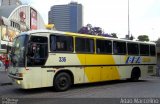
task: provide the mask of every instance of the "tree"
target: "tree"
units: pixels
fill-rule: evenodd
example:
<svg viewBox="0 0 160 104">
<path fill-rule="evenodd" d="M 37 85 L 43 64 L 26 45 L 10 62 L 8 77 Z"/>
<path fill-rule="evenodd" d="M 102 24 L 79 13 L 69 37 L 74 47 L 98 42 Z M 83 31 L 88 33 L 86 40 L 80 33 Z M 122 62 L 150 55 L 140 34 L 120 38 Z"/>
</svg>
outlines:
<svg viewBox="0 0 160 104">
<path fill-rule="evenodd" d="M 134 38 L 132 34 L 131 35 L 129 38 L 129 40 L 133 40 Z"/>
<path fill-rule="evenodd" d="M 160 38 L 158 38 L 158 40 L 156 42 L 157 47 L 160 47 Z"/>
<path fill-rule="evenodd" d="M 149 37 L 146 35 L 139 35 L 138 37 L 138 41 L 149 41 Z"/>
<path fill-rule="evenodd" d="M 102 35 L 103 33 L 102 28 L 98 27 L 94 27 L 90 24 L 86 24 L 88 25 L 82 27 L 78 32 L 79 33 L 85 34 L 96 35 Z"/>
<path fill-rule="evenodd" d="M 93 35 L 102 35 L 103 33 L 102 28 L 98 27 L 94 27 L 92 28 L 93 32 Z"/>
<path fill-rule="evenodd" d="M 85 34 L 91 34 L 92 36 L 93 31 L 92 33 L 93 29 L 92 31 L 92 25 L 91 24 L 87 24 L 87 25 L 82 27 L 78 32 L 78 33 Z"/>
<path fill-rule="evenodd" d="M 118 38 L 116 33 L 111 33 L 111 36 L 114 38 Z"/>
<path fill-rule="evenodd" d="M 118 38 L 116 33 L 110 33 L 112 34 L 104 33 L 104 32 L 102 28 L 100 27 L 94 27 L 90 24 L 86 24 L 88 25 L 82 27 L 78 32 L 78 33 L 85 34 L 96 35 L 100 36 L 109 37 Z"/>
</svg>

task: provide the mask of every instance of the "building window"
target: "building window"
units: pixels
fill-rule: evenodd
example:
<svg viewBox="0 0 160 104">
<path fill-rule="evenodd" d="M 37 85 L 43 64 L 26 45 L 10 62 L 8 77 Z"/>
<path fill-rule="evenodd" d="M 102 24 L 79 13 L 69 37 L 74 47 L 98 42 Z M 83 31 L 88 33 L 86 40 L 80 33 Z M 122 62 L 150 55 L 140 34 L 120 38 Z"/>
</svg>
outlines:
<svg viewBox="0 0 160 104">
<path fill-rule="evenodd" d="M 20 30 L 20 25 L 17 23 L 13 21 L 11 21 L 11 27 L 15 28 L 19 30 Z"/>
</svg>

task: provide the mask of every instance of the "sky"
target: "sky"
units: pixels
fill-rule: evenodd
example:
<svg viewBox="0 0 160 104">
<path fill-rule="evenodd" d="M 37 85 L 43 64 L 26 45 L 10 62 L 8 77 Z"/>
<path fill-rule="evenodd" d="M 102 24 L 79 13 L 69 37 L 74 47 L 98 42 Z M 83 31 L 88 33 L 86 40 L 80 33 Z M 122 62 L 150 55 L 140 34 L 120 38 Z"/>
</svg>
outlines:
<svg viewBox="0 0 160 104">
<path fill-rule="evenodd" d="M 48 23 L 48 10 L 49 12 L 51 6 L 55 5 L 66 4 L 70 3 L 71 1 L 75 1 L 82 4 L 83 6 L 83 27 L 87 24 L 92 24 L 92 26 L 96 26 L 101 27 L 104 31 L 106 33 L 117 33 L 118 38 L 124 38 L 128 33 L 128 0 L 20 0 L 24 3 L 28 3 L 36 9 L 40 13 L 46 24 Z M 150 40 L 153 41 L 157 40 L 160 36 L 160 0 L 129 0 L 129 12 L 130 34 L 132 34 L 135 38 L 136 40 L 139 35 L 148 35 Z"/>
</svg>

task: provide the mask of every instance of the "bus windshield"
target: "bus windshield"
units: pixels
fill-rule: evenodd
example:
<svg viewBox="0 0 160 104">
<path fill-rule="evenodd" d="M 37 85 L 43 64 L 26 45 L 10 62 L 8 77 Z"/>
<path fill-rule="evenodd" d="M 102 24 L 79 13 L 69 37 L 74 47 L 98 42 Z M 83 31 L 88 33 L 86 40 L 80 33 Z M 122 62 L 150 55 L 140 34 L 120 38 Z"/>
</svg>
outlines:
<svg viewBox="0 0 160 104">
<path fill-rule="evenodd" d="M 26 48 L 28 41 L 28 37 L 30 36 L 26 35 L 21 35 L 17 37 L 16 37 L 13 42 L 13 46 L 11 52 L 11 60 L 13 67 L 24 67 L 25 65 L 25 53 L 26 55 L 25 51 L 26 49 L 25 46 Z"/>
</svg>

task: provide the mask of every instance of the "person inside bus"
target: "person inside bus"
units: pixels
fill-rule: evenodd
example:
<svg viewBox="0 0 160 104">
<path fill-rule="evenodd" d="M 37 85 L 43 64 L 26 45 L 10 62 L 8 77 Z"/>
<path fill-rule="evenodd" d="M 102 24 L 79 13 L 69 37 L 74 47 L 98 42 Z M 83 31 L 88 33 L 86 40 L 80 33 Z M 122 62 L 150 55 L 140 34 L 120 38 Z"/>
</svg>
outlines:
<svg viewBox="0 0 160 104">
<path fill-rule="evenodd" d="M 27 61 L 29 62 L 26 62 L 30 65 L 34 64 L 35 58 L 34 60 L 35 57 L 37 44 L 36 43 L 32 43 L 30 46 L 30 47 L 28 51 L 29 56 L 28 54 L 28 60 Z"/>
<path fill-rule="evenodd" d="M 37 45 L 34 56 L 35 62 L 36 63 L 40 63 L 41 59 L 40 61 L 40 45 Z"/>
</svg>

